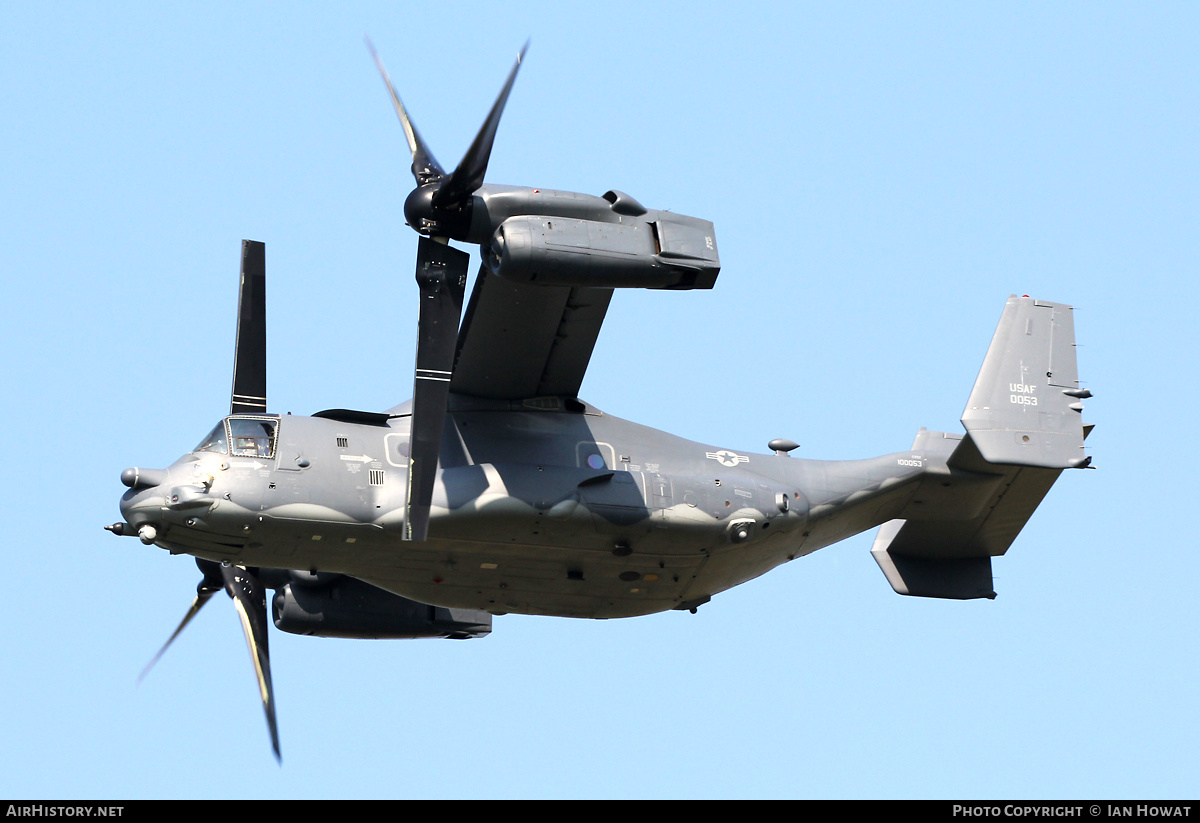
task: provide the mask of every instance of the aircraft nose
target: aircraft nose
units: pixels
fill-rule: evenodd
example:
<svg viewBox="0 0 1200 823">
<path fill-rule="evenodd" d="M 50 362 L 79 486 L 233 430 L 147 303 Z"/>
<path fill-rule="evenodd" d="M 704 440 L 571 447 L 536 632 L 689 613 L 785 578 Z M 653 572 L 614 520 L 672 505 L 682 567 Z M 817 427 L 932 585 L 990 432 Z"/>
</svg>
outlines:
<svg viewBox="0 0 1200 823">
<path fill-rule="evenodd" d="M 142 538 L 143 542 L 151 543 L 157 535 L 155 525 L 160 518 L 162 507 L 166 504 L 161 487 L 169 480 L 169 471 L 134 467 L 125 469 L 121 474 L 121 482 L 130 489 L 121 497 L 120 510 L 126 524 L 115 524 L 106 528 L 118 534 L 136 535 Z"/>
</svg>

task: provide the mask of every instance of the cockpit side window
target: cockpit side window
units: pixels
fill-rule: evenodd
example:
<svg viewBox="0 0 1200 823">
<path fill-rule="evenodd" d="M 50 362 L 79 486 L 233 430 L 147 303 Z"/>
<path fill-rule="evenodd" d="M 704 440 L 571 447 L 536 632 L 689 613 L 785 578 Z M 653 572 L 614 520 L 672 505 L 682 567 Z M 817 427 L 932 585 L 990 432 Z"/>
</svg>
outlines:
<svg viewBox="0 0 1200 823">
<path fill-rule="evenodd" d="M 225 423 L 223 419 L 198 446 L 192 452 L 211 452 L 223 454 L 228 453 L 226 437 Z"/>
<path fill-rule="evenodd" d="M 231 440 L 231 455 L 262 458 L 270 458 L 274 456 L 278 423 L 276 419 L 252 418 L 235 418 L 228 418 Z"/>
</svg>

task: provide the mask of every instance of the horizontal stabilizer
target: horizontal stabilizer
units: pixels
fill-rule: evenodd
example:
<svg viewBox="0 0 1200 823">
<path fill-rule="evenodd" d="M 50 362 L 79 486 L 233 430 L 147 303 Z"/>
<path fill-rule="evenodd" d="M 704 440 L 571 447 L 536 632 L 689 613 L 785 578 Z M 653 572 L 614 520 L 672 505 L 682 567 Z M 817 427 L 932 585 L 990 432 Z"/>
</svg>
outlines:
<svg viewBox="0 0 1200 823">
<path fill-rule="evenodd" d="M 970 436 L 960 441 L 948 460 L 948 473 L 922 485 L 903 513 L 907 519 L 893 520 L 881 527 L 871 551 L 894 589 L 900 594 L 957 599 L 994 598 L 990 558 L 1004 555 L 1060 474 L 1061 470 L 1014 466 L 999 466 L 984 462 Z"/>
<path fill-rule="evenodd" d="M 933 457 L 943 456 L 947 463 L 921 483 L 899 518 L 881 526 L 871 552 L 895 591 L 906 595 L 955 599 L 994 598 L 991 558 L 1005 553 L 1057 479 L 1062 470 L 990 464 L 983 459 L 971 438 L 920 430 L 912 448 Z"/>
<path fill-rule="evenodd" d="M 895 591 L 905 595 L 953 599 L 995 598 L 990 556 L 960 557 L 935 557 L 930 554 L 953 553 L 944 551 L 952 547 L 945 544 L 939 545 L 935 536 L 921 534 L 923 524 L 894 519 L 882 526 L 873 545 L 872 554 Z M 906 532 L 895 553 L 891 551 L 896 537 Z M 935 550 L 916 554 L 904 553 L 905 543 L 910 550 Z"/>
</svg>

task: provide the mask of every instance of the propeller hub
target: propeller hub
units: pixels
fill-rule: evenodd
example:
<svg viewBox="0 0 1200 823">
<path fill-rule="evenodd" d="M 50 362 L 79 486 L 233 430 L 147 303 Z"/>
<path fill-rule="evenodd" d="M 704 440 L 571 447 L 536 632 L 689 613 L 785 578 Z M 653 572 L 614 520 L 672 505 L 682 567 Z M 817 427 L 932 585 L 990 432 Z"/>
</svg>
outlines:
<svg viewBox="0 0 1200 823">
<path fill-rule="evenodd" d="M 436 190 L 436 185 L 423 185 L 414 189 L 407 197 L 404 206 L 404 213 L 406 221 L 416 232 L 427 235 L 432 234 L 437 224 L 436 214 L 431 201 Z"/>
<path fill-rule="evenodd" d="M 449 208 L 435 206 L 434 200 L 439 188 L 438 184 L 432 183 L 417 187 L 407 197 L 404 206 L 405 220 L 414 230 L 423 235 L 435 237 L 446 237 L 457 240 L 466 239 L 471 223 L 473 197 L 468 197 L 462 204 Z"/>
</svg>

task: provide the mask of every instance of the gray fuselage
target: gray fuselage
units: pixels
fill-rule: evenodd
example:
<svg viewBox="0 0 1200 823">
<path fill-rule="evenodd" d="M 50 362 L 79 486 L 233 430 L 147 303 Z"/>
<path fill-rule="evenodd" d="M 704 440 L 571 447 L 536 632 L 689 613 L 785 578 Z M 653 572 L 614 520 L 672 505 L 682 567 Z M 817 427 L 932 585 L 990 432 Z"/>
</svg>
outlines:
<svg viewBox="0 0 1200 823">
<path fill-rule="evenodd" d="M 155 486 L 133 488 L 122 497 L 121 509 L 131 526 L 154 525 L 157 545 L 173 551 L 245 566 L 343 573 L 427 604 L 487 611 L 598 618 L 626 617 L 695 605 L 790 560 L 899 516 L 923 478 L 945 470 L 943 456 L 914 450 L 860 461 L 812 461 L 776 454 L 743 454 L 699 444 L 610 416 L 574 400 L 570 411 L 556 398 L 522 404 L 456 398 L 446 423 L 428 541 L 403 541 L 410 421 L 407 404 L 380 416 L 332 412 L 319 416 L 236 415 L 213 431 L 233 434 L 226 442 L 207 442 L 172 465 Z M 237 432 L 254 425 L 264 433 L 256 446 Z"/>
</svg>

